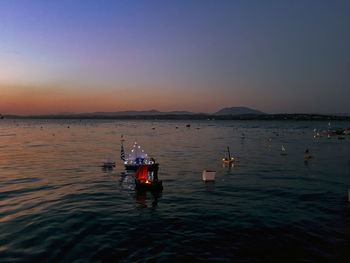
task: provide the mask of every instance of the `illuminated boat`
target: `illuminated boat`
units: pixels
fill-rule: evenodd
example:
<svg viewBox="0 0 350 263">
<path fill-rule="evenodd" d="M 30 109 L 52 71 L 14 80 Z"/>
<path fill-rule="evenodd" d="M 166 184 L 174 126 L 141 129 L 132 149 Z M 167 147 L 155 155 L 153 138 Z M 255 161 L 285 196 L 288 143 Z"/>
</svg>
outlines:
<svg viewBox="0 0 350 263">
<path fill-rule="evenodd" d="M 145 165 L 150 166 L 156 164 L 154 159 L 153 158 L 149 158 L 148 156 L 140 146 L 135 142 L 127 159 L 125 156 L 123 144 L 121 144 L 121 158 L 124 162 L 125 169 L 127 170 L 136 171 L 140 166 L 141 165 Z"/>
<path fill-rule="evenodd" d="M 232 157 L 231 156 L 229 146 L 227 146 L 228 154 L 228 156 L 223 158 L 222 157 L 222 162 L 225 163 L 230 163 L 234 162 L 234 158 Z"/>
<path fill-rule="evenodd" d="M 139 167 L 135 173 L 134 175 L 135 181 L 136 190 L 141 192 L 146 191 L 150 191 L 154 192 L 158 191 L 162 191 L 163 189 L 162 181 L 158 179 L 158 172 L 159 164 L 155 164 L 147 165 L 141 164 L 143 165 L 139 165 Z"/>
<path fill-rule="evenodd" d="M 222 158 L 222 162 L 225 163 L 233 163 L 234 162 L 234 158 L 233 157 L 230 159 L 229 160 L 226 156 L 225 158 Z"/>
</svg>

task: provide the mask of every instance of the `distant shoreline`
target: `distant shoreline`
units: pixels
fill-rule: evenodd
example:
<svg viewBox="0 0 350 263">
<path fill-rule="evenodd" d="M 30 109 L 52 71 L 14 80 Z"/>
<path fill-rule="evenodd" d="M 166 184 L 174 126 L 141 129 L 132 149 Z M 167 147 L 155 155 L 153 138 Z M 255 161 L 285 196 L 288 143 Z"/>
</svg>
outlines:
<svg viewBox="0 0 350 263">
<path fill-rule="evenodd" d="M 129 120 L 292 120 L 299 121 L 297 120 L 306 121 L 304 120 L 313 121 L 328 121 L 332 120 L 343 121 L 350 121 L 350 116 L 323 115 L 313 114 L 255 114 L 233 115 L 218 115 L 196 114 L 174 115 L 113 115 L 109 116 L 101 115 L 91 115 L 87 116 L 76 114 L 78 115 L 30 115 L 26 116 L 12 115 L 3 115 L 4 119 L 88 119 Z"/>
</svg>

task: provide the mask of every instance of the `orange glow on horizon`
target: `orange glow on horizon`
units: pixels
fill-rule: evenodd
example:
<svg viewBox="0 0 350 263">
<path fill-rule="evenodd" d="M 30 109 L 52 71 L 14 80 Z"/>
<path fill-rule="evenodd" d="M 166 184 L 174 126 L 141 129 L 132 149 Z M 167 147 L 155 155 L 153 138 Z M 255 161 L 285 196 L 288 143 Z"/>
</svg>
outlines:
<svg viewBox="0 0 350 263">
<path fill-rule="evenodd" d="M 0 84 L 0 114 L 11 115 L 30 115 L 70 113 L 111 112 L 129 110 L 148 110 L 155 109 L 161 111 L 170 111 L 183 110 L 197 112 L 195 105 L 199 102 L 207 106 L 210 104 L 210 98 L 203 98 L 204 96 L 200 99 L 196 92 L 190 91 L 185 94 L 174 90 L 154 88 L 153 89 L 146 87 L 130 89 L 107 89 L 75 87 L 69 88 L 62 88 L 56 85 L 39 85 L 35 86 L 15 85 L 8 85 Z M 199 101 L 193 101 L 195 97 Z"/>
</svg>

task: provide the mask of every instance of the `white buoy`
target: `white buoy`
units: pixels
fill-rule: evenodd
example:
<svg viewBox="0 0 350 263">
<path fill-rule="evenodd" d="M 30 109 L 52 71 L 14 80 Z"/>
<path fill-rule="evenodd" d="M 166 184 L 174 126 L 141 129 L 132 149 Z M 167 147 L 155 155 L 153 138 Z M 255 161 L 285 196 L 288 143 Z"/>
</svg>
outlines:
<svg viewBox="0 0 350 263">
<path fill-rule="evenodd" d="M 205 181 L 215 181 L 215 179 L 216 171 L 204 170 L 203 169 L 202 176 L 202 180 Z"/>
</svg>

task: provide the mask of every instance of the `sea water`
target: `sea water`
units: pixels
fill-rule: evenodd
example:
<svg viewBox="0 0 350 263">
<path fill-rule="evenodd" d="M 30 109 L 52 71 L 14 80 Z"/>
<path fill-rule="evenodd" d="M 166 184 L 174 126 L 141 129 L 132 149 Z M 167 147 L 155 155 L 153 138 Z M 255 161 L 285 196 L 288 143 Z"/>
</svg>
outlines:
<svg viewBox="0 0 350 263">
<path fill-rule="evenodd" d="M 315 136 L 314 128 L 320 131 L 328 129 L 328 122 L 279 121 L 183 121 L 102 120 L 29 120 L 5 119 L 0 121 L 0 262 L 350 262 L 350 208 L 347 194 L 350 187 L 350 135 L 341 140 L 336 136 Z M 135 193 L 132 175 L 126 175 L 120 157 L 121 135 L 123 135 L 126 156 L 135 141 L 160 164 L 159 177 L 163 182 L 164 190 L 160 193 Z M 204 183 L 201 179 L 203 169 L 216 171 L 216 181 Z M 117 162 L 114 169 L 101 168 L 101 159 L 111 158 Z M 227 156 L 227 145 L 235 162 L 230 165 L 223 165 L 221 159 Z M 350 127 L 350 122 L 333 122 L 331 128 Z M 305 162 L 304 156 L 306 148 L 313 157 Z M 282 144 L 286 150 L 286 156 L 280 156 Z"/>
</svg>

